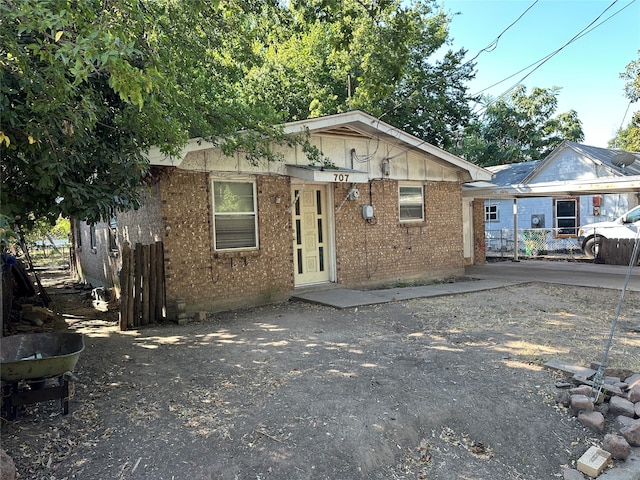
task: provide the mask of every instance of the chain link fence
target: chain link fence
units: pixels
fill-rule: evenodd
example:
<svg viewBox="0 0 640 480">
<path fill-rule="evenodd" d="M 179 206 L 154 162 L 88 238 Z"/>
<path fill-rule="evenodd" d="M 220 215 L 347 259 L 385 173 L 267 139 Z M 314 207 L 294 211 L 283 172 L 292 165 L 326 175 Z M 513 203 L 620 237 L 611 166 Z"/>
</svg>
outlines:
<svg viewBox="0 0 640 480">
<path fill-rule="evenodd" d="M 518 250 L 518 255 L 528 257 L 551 257 L 574 258 L 586 258 L 576 237 L 566 235 L 566 228 L 555 229 L 547 228 L 539 229 L 521 229 L 517 230 Z M 485 230 L 485 238 L 486 254 L 487 258 L 496 257 L 514 257 L 514 230 L 503 228 L 494 230 Z"/>
</svg>

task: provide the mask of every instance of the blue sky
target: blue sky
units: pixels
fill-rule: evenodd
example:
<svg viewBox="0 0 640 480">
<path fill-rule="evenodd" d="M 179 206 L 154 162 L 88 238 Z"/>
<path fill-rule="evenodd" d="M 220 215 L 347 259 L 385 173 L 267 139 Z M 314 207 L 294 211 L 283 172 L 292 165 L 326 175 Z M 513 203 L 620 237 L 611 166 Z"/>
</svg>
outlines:
<svg viewBox="0 0 640 480">
<path fill-rule="evenodd" d="M 624 94 L 624 81 L 618 76 L 632 60 L 637 60 L 640 47 L 640 0 L 538 0 L 527 13 L 503 34 L 492 51 L 482 52 L 476 60 L 477 77 L 470 85 L 470 93 L 474 94 L 514 74 L 560 48 L 607 10 L 591 28 L 628 4 L 625 9 L 564 48 L 521 82 L 530 92 L 533 87 L 549 88 L 555 86 L 562 88 L 558 97 L 558 113 L 574 109 L 582 123 L 585 138 L 583 143 L 604 148 L 625 119 L 623 126 L 628 125 L 633 111 L 640 109 L 637 102 L 627 110 L 629 103 Z M 450 30 L 454 51 L 464 47 L 468 51 L 466 59 L 470 59 L 494 41 L 496 37 L 533 4 L 536 0 L 440 0 L 445 11 L 460 14 L 454 16 Z M 520 81 L 532 69 L 528 69 L 484 92 L 497 97 Z"/>
</svg>

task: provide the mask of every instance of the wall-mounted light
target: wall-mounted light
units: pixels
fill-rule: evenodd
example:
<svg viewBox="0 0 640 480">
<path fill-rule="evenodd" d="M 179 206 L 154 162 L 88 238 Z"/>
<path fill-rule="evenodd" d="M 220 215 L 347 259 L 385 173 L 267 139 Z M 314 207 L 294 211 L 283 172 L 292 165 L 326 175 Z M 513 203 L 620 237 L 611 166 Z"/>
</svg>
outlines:
<svg viewBox="0 0 640 480">
<path fill-rule="evenodd" d="M 282 197 L 280 195 L 276 195 L 275 199 L 275 203 L 278 204 L 280 204 L 282 200 Z"/>
</svg>

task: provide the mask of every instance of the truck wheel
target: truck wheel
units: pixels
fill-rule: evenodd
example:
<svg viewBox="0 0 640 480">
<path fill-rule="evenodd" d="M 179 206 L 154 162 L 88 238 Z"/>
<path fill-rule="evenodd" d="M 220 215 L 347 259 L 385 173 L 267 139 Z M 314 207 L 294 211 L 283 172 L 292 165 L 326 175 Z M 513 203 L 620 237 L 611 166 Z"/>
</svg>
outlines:
<svg viewBox="0 0 640 480">
<path fill-rule="evenodd" d="M 596 254 L 596 250 L 600 245 L 603 237 L 599 237 L 596 241 L 596 237 L 591 237 L 584 242 L 583 248 L 584 254 L 589 258 L 595 258 Z"/>
</svg>

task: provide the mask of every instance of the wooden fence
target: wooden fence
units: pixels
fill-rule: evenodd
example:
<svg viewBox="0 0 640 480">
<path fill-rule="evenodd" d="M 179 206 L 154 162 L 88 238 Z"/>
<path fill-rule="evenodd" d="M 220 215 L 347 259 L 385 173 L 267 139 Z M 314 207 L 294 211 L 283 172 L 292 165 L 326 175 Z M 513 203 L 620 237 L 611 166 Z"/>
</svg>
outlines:
<svg viewBox="0 0 640 480">
<path fill-rule="evenodd" d="M 631 256 L 633 252 L 635 243 L 635 239 L 604 239 L 600 245 L 598 258 L 602 263 L 614 265 L 629 265 L 631 261 Z M 637 265 L 640 259 L 636 257 L 634 265 Z"/>
<path fill-rule="evenodd" d="M 162 321 L 166 318 L 164 259 L 163 242 L 158 242 L 148 245 L 144 245 L 137 243 L 133 249 L 125 241 L 122 251 L 121 287 L 120 308 L 120 331 Z"/>
</svg>

